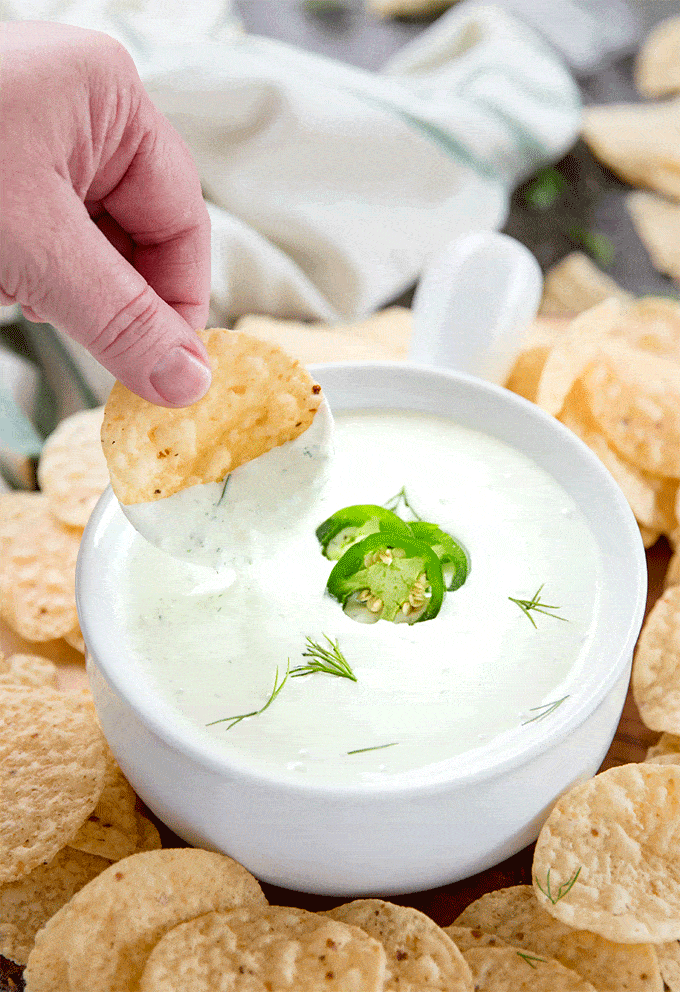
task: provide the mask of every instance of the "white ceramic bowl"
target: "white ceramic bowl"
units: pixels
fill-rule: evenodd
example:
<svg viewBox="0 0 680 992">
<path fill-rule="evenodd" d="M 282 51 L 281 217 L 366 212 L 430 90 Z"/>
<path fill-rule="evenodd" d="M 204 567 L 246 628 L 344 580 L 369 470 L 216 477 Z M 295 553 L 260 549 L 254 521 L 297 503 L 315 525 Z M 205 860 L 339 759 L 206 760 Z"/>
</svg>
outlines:
<svg viewBox="0 0 680 992">
<path fill-rule="evenodd" d="M 437 774 L 387 786 L 364 783 L 352 787 L 288 782 L 232 762 L 180 728 L 169 709 L 146 690 L 125 652 L 116 594 L 125 566 L 125 533 L 129 527 L 109 489 L 100 500 L 83 537 L 77 576 L 78 611 L 88 653 L 88 672 L 99 717 L 114 754 L 140 796 L 167 825 L 192 844 L 224 851 L 248 867 L 260 879 L 291 889 L 332 895 L 393 894 L 421 890 L 467 877 L 505 859 L 534 840 L 554 800 L 573 783 L 595 774 L 613 738 L 628 687 L 633 648 L 642 622 L 646 590 L 646 563 L 638 528 L 621 492 L 593 454 L 559 423 L 516 395 L 474 378 L 414 365 L 340 363 L 313 368 L 334 410 L 368 408 L 415 410 L 442 415 L 515 445 L 555 477 L 576 501 L 593 531 L 605 565 L 601 620 L 595 632 L 583 682 L 548 721 L 539 721 L 484 748 L 438 764 Z"/>
</svg>

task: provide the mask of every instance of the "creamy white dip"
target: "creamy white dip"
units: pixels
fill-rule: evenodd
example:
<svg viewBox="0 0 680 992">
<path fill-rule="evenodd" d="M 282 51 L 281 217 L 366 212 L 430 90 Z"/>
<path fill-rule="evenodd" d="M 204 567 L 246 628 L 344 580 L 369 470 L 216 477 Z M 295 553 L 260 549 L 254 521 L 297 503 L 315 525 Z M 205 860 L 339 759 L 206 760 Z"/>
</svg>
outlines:
<svg viewBox="0 0 680 992">
<path fill-rule="evenodd" d="M 286 447 L 251 464 L 243 484 L 235 471 L 228 486 L 229 532 L 219 535 L 218 545 L 230 547 L 231 565 L 219 572 L 171 559 L 135 534 L 130 540 L 125 584 L 120 594 L 129 648 L 150 688 L 176 709 L 178 722 L 200 729 L 215 750 L 238 751 L 242 761 L 287 777 L 335 783 L 380 780 L 466 752 L 537 718 L 550 719 L 550 708 L 578 685 L 598 613 L 602 575 L 600 555 L 594 536 L 572 498 L 549 474 L 511 446 L 442 418 L 420 413 L 363 411 L 336 417 L 334 458 L 320 451 L 318 468 L 295 485 L 286 469 Z M 446 595 L 438 617 L 421 623 L 357 623 L 324 589 L 333 564 L 323 556 L 314 531 L 323 520 L 342 507 L 359 503 L 383 504 L 404 487 L 417 513 L 457 537 L 469 552 L 470 572 L 463 587 Z M 234 725 L 210 722 L 261 709 L 287 669 L 303 665 L 306 638 L 337 641 L 358 681 L 318 673 L 290 679 L 267 710 Z M 510 597 L 530 600 L 541 586 L 542 601 L 557 608 L 554 615 L 532 612 L 536 626 Z M 194 530 L 217 527 L 213 519 L 194 520 Z"/>
</svg>

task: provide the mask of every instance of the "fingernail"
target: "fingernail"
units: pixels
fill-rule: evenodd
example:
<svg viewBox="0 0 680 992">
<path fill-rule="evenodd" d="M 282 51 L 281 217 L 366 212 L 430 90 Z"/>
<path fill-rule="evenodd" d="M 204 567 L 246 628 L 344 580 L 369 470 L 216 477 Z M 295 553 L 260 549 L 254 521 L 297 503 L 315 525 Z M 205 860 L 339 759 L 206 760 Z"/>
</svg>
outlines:
<svg viewBox="0 0 680 992">
<path fill-rule="evenodd" d="M 211 372 L 199 359 L 183 347 L 175 347 L 166 355 L 160 359 L 150 374 L 149 381 L 158 394 L 168 403 L 179 406 L 186 406 L 199 400 L 207 391 L 211 382 Z"/>
</svg>

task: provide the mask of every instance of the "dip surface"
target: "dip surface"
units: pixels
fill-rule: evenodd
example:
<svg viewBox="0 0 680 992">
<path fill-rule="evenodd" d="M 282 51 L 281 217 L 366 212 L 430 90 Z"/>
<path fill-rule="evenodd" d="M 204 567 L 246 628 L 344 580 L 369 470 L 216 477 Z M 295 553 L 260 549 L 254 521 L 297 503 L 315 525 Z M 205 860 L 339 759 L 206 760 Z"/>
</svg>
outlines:
<svg viewBox="0 0 680 992">
<path fill-rule="evenodd" d="M 578 686 L 599 612 L 602 568 L 597 542 L 572 498 L 547 472 L 509 445 L 440 417 L 410 412 L 363 411 L 336 415 L 335 457 L 321 459 L 318 477 L 305 500 L 280 498 L 295 487 L 279 485 L 285 457 L 273 468 L 263 458 L 260 476 L 251 462 L 249 486 L 257 498 L 230 503 L 233 565 L 220 573 L 173 559 L 154 548 L 128 526 L 123 588 L 117 591 L 127 647 L 149 689 L 172 707 L 177 721 L 201 736 L 213 752 L 238 755 L 240 762 L 271 776 L 335 784 L 385 782 L 392 775 L 416 771 L 487 744 L 502 734 L 531 731 L 534 720 L 551 720 L 551 709 Z M 383 504 L 403 488 L 419 517 L 438 524 L 466 546 L 471 566 L 462 588 L 447 594 L 438 617 L 419 623 L 356 623 L 324 589 L 333 564 L 322 555 L 314 530 L 324 519 L 345 506 L 361 503 Z M 210 722 L 261 709 L 288 668 L 305 665 L 306 638 L 337 641 L 358 682 L 320 673 L 289 679 L 267 711 L 235 724 Z M 530 601 L 540 588 L 542 602 L 558 607 L 547 614 L 531 611 L 535 625 L 509 596 Z"/>
</svg>

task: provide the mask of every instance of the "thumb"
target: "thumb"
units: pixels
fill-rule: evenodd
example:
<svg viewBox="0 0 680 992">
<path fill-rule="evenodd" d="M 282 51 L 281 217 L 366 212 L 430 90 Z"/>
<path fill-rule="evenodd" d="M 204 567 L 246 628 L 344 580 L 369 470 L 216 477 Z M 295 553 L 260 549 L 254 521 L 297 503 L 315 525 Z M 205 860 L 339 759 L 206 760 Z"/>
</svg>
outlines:
<svg viewBox="0 0 680 992">
<path fill-rule="evenodd" d="M 150 402 L 164 406 L 186 406 L 202 398 L 211 382 L 210 362 L 203 343 L 188 323 L 152 289 L 140 273 L 118 252 L 90 218 L 86 208 L 73 191 L 56 180 L 59 188 L 41 198 L 49 207 L 49 216 L 41 216 L 41 208 L 22 232 L 18 251 L 13 253 L 17 302 L 21 303 L 28 314 L 51 323 L 82 344 L 105 367 L 129 389 Z"/>
</svg>

